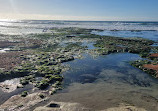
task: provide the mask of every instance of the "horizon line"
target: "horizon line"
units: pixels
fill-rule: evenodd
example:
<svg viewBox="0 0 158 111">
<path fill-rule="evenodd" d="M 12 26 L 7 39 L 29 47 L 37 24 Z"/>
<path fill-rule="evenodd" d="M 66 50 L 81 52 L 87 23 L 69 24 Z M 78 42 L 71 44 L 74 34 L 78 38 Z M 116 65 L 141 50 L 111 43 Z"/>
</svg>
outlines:
<svg viewBox="0 0 158 111">
<path fill-rule="evenodd" d="M 46 19 L 0 19 L 0 21 L 63 21 L 76 22 L 74 21 L 81 22 L 158 22 L 158 21 L 146 20 L 66 20 L 58 19 L 60 20 Z"/>
</svg>

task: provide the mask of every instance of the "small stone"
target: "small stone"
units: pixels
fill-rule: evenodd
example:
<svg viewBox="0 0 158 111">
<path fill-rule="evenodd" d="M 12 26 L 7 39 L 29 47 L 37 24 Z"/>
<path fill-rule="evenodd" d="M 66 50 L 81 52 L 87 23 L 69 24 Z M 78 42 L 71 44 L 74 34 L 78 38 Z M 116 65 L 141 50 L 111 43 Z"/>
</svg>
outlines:
<svg viewBox="0 0 158 111">
<path fill-rule="evenodd" d="M 21 88 L 25 87 L 21 84 L 17 85 L 17 88 Z"/>
</svg>

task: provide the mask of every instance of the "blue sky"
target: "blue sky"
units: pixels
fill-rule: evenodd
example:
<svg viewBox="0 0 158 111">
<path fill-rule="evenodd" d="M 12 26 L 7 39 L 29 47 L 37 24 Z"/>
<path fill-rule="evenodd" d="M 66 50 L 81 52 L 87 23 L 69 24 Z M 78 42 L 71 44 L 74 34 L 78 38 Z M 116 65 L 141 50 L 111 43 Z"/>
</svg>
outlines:
<svg viewBox="0 0 158 111">
<path fill-rule="evenodd" d="M 158 0 L 0 0 L 0 19 L 48 19 L 52 19 L 81 20 L 131 20 L 136 21 L 134 20 L 151 21 L 158 21 Z"/>
</svg>

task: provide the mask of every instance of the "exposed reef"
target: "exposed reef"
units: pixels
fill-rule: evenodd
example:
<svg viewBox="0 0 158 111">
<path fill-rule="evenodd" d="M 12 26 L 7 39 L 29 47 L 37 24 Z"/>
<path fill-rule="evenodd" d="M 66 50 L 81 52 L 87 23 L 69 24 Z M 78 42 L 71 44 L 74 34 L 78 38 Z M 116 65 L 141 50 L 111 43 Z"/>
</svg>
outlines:
<svg viewBox="0 0 158 111">
<path fill-rule="evenodd" d="M 50 33 L 35 34 L 31 34 L 24 36 L 12 36 L 12 39 L 7 40 L 4 38 L 0 42 L 0 48 L 9 48 L 9 50 L 4 53 L 0 53 L 0 81 L 2 82 L 9 79 L 19 78 L 19 83 L 15 84 L 17 89 L 14 88 L 14 90 L 22 89 L 18 94 L 13 96 L 1 105 L 0 107 L 6 110 L 28 110 L 32 107 L 36 111 L 40 111 L 44 109 L 48 110 L 52 110 L 52 108 L 60 109 L 65 108 L 69 109 L 73 108 L 75 110 L 81 106 L 80 104 L 51 102 L 43 107 L 37 107 L 39 103 L 45 102 L 54 94 L 59 90 L 64 89 L 62 84 L 64 79 L 63 72 L 67 71 L 70 67 L 64 64 L 67 62 L 82 58 L 82 54 L 88 53 L 94 56 L 105 55 L 113 53 L 122 53 L 127 52 L 137 54 L 139 54 L 144 60 L 131 61 L 131 65 L 142 70 L 147 73 L 148 73 L 157 78 L 158 78 L 158 47 L 152 46 L 154 43 L 154 41 L 141 38 L 128 38 L 108 36 L 104 36 L 92 34 L 92 31 L 102 31 L 104 30 L 93 29 L 73 28 L 69 28 L 53 28 L 49 29 Z M 80 76 L 84 78 L 89 78 L 96 81 L 96 76 L 85 74 Z M 93 49 L 89 48 L 88 44 L 83 44 L 88 42 L 93 43 Z M 33 88 L 28 90 L 24 90 L 27 85 L 31 85 Z M 7 90 L 8 86 L 0 85 L 0 86 Z M 131 109 L 135 109 L 136 107 L 130 106 Z M 140 30 L 131 30 L 137 32 Z M 83 107 L 83 109 L 88 110 L 92 109 L 87 109 Z M 108 109 L 108 111 L 114 110 L 112 109 Z M 116 29 L 111 31 L 117 31 Z M 120 107 L 125 109 L 126 107 Z"/>
</svg>

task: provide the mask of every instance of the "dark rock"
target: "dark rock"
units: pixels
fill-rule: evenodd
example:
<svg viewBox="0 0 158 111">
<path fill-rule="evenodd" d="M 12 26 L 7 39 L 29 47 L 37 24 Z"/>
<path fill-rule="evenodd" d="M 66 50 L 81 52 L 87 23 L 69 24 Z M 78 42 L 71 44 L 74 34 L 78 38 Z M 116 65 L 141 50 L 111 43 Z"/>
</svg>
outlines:
<svg viewBox="0 0 158 111">
<path fill-rule="evenodd" d="M 50 103 L 47 107 L 59 108 L 61 106 L 58 104 L 54 103 Z"/>
</svg>

